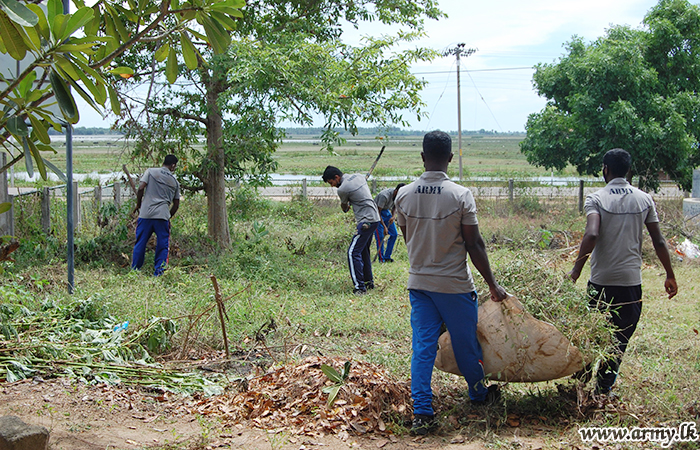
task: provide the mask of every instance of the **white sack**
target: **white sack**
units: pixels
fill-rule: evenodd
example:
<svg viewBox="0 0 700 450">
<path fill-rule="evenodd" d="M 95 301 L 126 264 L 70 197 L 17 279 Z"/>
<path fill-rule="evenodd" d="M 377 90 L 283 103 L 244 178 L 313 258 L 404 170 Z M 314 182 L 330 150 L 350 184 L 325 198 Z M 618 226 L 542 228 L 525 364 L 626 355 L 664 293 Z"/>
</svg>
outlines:
<svg viewBox="0 0 700 450">
<path fill-rule="evenodd" d="M 582 369 L 583 363 L 582 355 L 558 329 L 550 324 L 536 319 L 526 311 L 518 299 L 511 295 L 502 302 L 487 301 L 479 307 L 478 313 L 477 336 L 482 348 L 485 375 L 491 380 L 515 382 L 532 382 L 552 380 L 570 375 Z M 449 331 L 441 335 L 439 339 L 439 348 L 435 364 L 438 369 L 461 376 L 454 356 Z"/>
</svg>

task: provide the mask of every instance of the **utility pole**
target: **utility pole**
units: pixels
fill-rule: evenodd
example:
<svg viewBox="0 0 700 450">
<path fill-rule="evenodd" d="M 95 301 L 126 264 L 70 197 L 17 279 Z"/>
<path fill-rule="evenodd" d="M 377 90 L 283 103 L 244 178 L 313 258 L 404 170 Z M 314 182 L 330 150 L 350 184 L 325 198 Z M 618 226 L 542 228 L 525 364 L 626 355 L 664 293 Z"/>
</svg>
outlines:
<svg viewBox="0 0 700 450">
<path fill-rule="evenodd" d="M 459 158 L 459 180 L 462 181 L 463 176 L 462 153 L 462 138 L 461 115 L 461 102 L 460 69 L 460 56 L 468 57 L 477 50 L 472 48 L 465 49 L 465 43 L 459 43 L 453 48 L 446 50 L 443 54 L 443 56 L 456 55 L 457 79 L 457 101 L 458 123 L 458 136 Z"/>
</svg>

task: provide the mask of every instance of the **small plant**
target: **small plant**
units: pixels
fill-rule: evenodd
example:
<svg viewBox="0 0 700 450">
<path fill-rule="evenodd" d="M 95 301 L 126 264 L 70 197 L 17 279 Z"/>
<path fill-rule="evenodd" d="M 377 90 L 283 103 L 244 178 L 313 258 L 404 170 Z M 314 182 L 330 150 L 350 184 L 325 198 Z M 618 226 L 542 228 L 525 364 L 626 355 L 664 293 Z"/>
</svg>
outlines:
<svg viewBox="0 0 700 450">
<path fill-rule="evenodd" d="M 260 242 L 262 238 L 269 234 L 269 232 L 264 224 L 254 220 L 253 225 L 252 238 L 250 239 L 253 244 Z"/>
<path fill-rule="evenodd" d="M 328 408 L 332 406 L 337 398 L 340 389 L 344 384 L 349 375 L 351 364 L 349 360 L 344 365 L 342 374 L 338 373 L 334 368 L 326 364 L 321 364 L 321 369 L 323 372 L 334 384 L 323 388 L 321 392 L 329 394 L 327 404 Z"/>
</svg>

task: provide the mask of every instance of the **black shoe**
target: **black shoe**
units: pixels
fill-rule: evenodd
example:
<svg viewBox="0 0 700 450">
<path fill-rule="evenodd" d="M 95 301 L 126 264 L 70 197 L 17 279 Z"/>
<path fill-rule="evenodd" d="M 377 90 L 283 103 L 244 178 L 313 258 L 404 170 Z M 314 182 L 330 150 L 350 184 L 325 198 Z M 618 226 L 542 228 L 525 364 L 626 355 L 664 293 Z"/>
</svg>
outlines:
<svg viewBox="0 0 700 450">
<path fill-rule="evenodd" d="M 420 436 L 424 436 L 426 435 L 435 428 L 434 415 L 415 414 L 410 431 L 411 435 Z"/>
<path fill-rule="evenodd" d="M 375 288 L 374 283 L 372 282 L 364 282 L 366 290 L 371 290 Z"/>
<path fill-rule="evenodd" d="M 366 295 L 367 293 L 367 291 L 363 289 L 354 289 L 353 292 L 354 295 L 359 295 L 357 296 Z"/>
<path fill-rule="evenodd" d="M 499 386 L 495 384 L 493 384 L 487 387 L 487 394 L 485 399 L 480 401 L 476 401 L 472 400 L 471 403 L 478 406 L 489 406 L 498 403 L 501 399 L 501 394 Z"/>
<path fill-rule="evenodd" d="M 384 262 L 388 263 L 392 263 L 395 261 L 391 258 L 388 258 L 384 260 Z"/>
</svg>

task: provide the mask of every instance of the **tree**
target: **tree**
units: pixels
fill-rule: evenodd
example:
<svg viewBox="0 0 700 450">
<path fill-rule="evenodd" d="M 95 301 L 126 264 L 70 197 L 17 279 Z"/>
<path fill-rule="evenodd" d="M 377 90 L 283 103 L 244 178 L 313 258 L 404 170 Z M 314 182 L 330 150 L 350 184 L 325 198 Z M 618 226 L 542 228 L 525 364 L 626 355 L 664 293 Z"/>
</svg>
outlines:
<svg viewBox="0 0 700 450">
<path fill-rule="evenodd" d="M 64 14 L 62 0 L 48 0 L 44 7 L 29 1 L 0 0 L 0 51 L 25 65 L 21 73 L 11 78 L 1 73 L 0 110 L 0 143 L 11 156 L 11 161 L 1 168 L 1 173 L 24 158 L 28 173 L 33 174 L 34 163 L 45 180 L 47 166 L 62 176 L 60 171 L 40 155 L 42 151 L 57 152 L 51 147 L 48 129 L 53 128 L 60 132 L 65 124 L 76 124 L 80 119 L 73 95 L 75 91 L 100 114 L 108 99 L 113 113 L 120 114 L 121 104 L 113 85 L 115 81 L 132 75 L 133 69 L 117 65 L 113 62 L 137 43 L 157 40 L 187 27 L 194 21 L 203 24 L 204 32 L 199 36 L 202 40 L 211 44 L 215 53 L 224 51 L 230 41 L 229 33 L 235 24 L 234 19 L 243 16 L 239 8 L 244 5 L 244 0 L 191 0 L 183 2 L 176 0 L 166 0 L 161 3 L 129 0 L 125 2 L 102 0 L 89 8 L 82 0 L 74 0 L 75 13 Z M 49 108 L 53 98 L 57 104 L 60 114 Z M 0 213 L 7 209 L 7 204 L 0 206 Z"/>
<path fill-rule="evenodd" d="M 549 100 L 542 112 L 530 114 L 526 126 L 527 136 L 520 147 L 530 163 L 559 171 L 571 163 L 582 174 L 599 175 L 603 155 L 608 150 L 620 146 L 633 155 L 633 165 L 628 178 L 637 177 L 639 186 L 645 189 L 658 189 L 660 172 L 666 174 L 684 189 L 689 190 L 692 183 L 692 171 L 700 162 L 698 139 L 700 132 L 700 8 L 683 0 L 661 0 L 644 18 L 645 29 L 633 29 L 623 26 L 612 26 L 603 37 L 588 45 L 575 35 L 566 47 L 568 53 L 555 64 L 539 64 L 534 75 L 534 84 L 539 94 Z"/>
<path fill-rule="evenodd" d="M 410 41 L 420 35 L 424 17 L 437 19 L 443 15 L 430 0 L 391 1 L 377 0 L 353 0 L 346 2 L 327 0 L 253 0 L 248 3 L 234 33 L 232 44 L 225 54 L 213 55 L 194 30 L 171 35 L 159 45 L 147 46 L 127 64 L 138 68 L 135 78 L 122 82 L 122 91 L 126 96 L 138 82 L 148 91 L 145 102 L 133 97 L 127 101 L 135 107 L 118 122 L 138 141 L 134 148 L 135 155 L 157 162 L 165 152 L 176 153 L 183 162 L 185 189 L 205 191 L 208 204 L 208 235 L 224 247 L 230 245 L 226 199 L 226 178 L 263 184 L 276 166 L 272 157 L 284 134 L 277 124 L 282 120 L 311 126 L 315 114 L 325 118 L 323 138 L 328 148 L 343 140 L 333 129 L 342 126 L 355 134 L 358 122 L 367 121 L 385 125 L 403 122 L 402 115 L 407 110 L 421 111 L 419 92 L 425 83 L 409 73 L 412 62 L 432 59 L 437 53 L 424 48 L 391 52 L 399 43 Z M 342 23 L 358 24 L 361 20 L 403 25 L 410 30 L 393 36 L 365 37 L 360 45 L 354 46 L 342 41 Z M 173 42 L 188 41 L 177 67 L 166 57 Z M 172 84 L 177 72 L 187 83 Z M 204 150 L 197 145 L 199 134 L 205 137 Z M 135 112 L 140 103 L 143 113 Z"/>
</svg>

